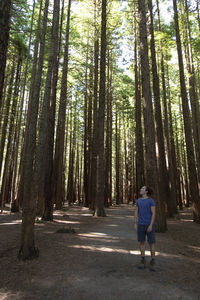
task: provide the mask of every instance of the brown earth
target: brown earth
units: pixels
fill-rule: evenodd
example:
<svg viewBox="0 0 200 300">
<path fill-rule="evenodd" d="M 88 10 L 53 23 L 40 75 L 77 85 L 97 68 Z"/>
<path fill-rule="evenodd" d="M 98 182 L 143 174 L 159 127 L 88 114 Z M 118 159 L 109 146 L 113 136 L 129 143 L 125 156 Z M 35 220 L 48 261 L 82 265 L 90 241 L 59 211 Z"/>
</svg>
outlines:
<svg viewBox="0 0 200 300">
<path fill-rule="evenodd" d="M 134 207 L 130 205 L 112 206 L 106 210 L 107 218 L 94 218 L 88 209 L 75 206 L 59 211 L 55 211 L 54 222 L 45 222 L 37 221 L 35 226 L 36 238 L 36 244 L 41 252 L 38 259 L 24 262 L 16 260 L 19 247 L 21 214 L 12 214 L 4 212 L 0 217 L 0 300 L 92 300 L 112 300 L 116 299 L 125 300 L 163 300 L 174 299 L 191 300 L 200 300 L 200 225 L 193 223 L 190 209 L 184 209 L 177 218 L 168 220 L 168 232 L 156 234 L 156 247 L 157 253 L 156 260 L 157 272 L 151 272 L 148 267 L 144 270 L 137 269 L 137 264 L 139 260 L 138 244 L 136 240 L 136 234 L 133 228 Z M 56 233 L 57 229 L 69 229 L 67 233 Z M 147 261 L 151 258 L 147 252 Z M 71 229 L 75 230 L 74 234 Z"/>
</svg>

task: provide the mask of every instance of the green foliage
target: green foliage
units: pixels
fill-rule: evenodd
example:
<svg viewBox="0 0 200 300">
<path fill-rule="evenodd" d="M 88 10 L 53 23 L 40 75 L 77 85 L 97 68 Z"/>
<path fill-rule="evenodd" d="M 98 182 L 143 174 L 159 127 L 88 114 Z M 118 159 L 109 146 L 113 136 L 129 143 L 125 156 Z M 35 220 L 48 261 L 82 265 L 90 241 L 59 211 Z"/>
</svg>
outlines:
<svg viewBox="0 0 200 300">
<path fill-rule="evenodd" d="M 29 33 L 30 33 L 30 24 L 31 14 L 31 10 L 29 6 L 25 0 L 14 0 L 13 2 L 12 9 L 11 20 L 10 41 L 13 47 L 16 48 L 25 55 L 27 54 Z"/>
</svg>

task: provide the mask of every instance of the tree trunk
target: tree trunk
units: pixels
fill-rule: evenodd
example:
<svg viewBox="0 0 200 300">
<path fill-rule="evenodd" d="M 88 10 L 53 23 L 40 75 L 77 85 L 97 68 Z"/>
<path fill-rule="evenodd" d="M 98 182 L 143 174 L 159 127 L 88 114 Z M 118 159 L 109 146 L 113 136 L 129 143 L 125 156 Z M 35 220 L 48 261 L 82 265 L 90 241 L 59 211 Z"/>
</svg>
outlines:
<svg viewBox="0 0 200 300">
<path fill-rule="evenodd" d="M 144 170 L 144 156 L 143 143 L 142 128 L 141 99 L 141 93 L 139 88 L 138 69 L 138 59 L 137 46 L 138 48 L 137 41 L 136 23 L 136 19 L 134 16 L 135 40 L 134 54 L 134 59 L 135 67 L 134 65 L 135 77 L 135 112 L 136 132 L 136 191 L 137 199 L 139 196 L 139 192 L 140 188 L 144 185 L 145 181 Z"/>
<path fill-rule="evenodd" d="M 21 73 L 22 61 L 21 53 L 19 53 L 18 56 L 17 73 L 16 71 L 15 86 L 13 96 L 12 104 L 10 121 L 8 139 L 6 155 L 4 169 L 3 179 L 2 183 L 1 198 L 1 205 L 2 209 L 1 209 L 3 212 L 3 209 L 5 201 L 5 192 L 6 184 L 10 168 L 12 149 L 13 151 L 13 145 L 15 133 L 15 121 L 17 113 L 18 96 L 19 90 L 19 86 Z"/>
<path fill-rule="evenodd" d="M 105 152 L 105 190 L 104 201 L 105 207 L 110 207 L 109 200 L 110 181 L 109 183 L 110 175 L 110 171 L 109 169 L 110 165 L 109 161 L 110 145 L 110 67 L 111 69 L 110 62 L 110 54 L 108 50 L 108 61 L 107 80 L 107 99 L 106 112 L 107 110 L 106 119 L 106 133 Z"/>
<path fill-rule="evenodd" d="M 199 36 L 200 34 L 200 19 L 199 6 L 199 0 L 196 0 L 197 6 L 197 16 L 199 31 Z"/>
<path fill-rule="evenodd" d="M 5 145 L 6 139 L 6 134 L 7 130 L 9 113 L 11 100 L 12 99 L 13 85 L 14 78 L 15 72 L 15 57 L 14 55 L 13 59 L 11 72 L 9 85 L 7 95 L 4 120 L 3 121 L 1 138 L 0 143 L 0 178 L 1 176 L 1 171 L 3 159 Z"/>
<path fill-rule="evenodd" d="M 20 111 L 18 123 L 16 140 L 14 157 L 15 155 L 14 164 L 14 170 L 12 183 L 12 187 L 11 208 L 11 212 L 18 212 L 19 210 L 19 206 L 18 197 L 16 197 L 16 193 L 17 173 L 18 160 L 20 149 L 20 137 L 23 136 L 23 131 L 21 134 L 21 128 L 23 128 L 22 119 L 24 104 L 25 92 L 27 80 L 28 69 L 30 58 L 30 47 L 31 49 L 33 23 L 35 12 L 35 0 L 34 0 L 33 5 L 32 12 L 32 16 L 30 30 L 29 42 L 26 60 L 26 62 L 24 74 L 24 78 L 23 83 L 21 100 L 20 107 Z M 41 8 L 40 6 L 39 19 L 39 23 L 40 25 L 40 20 Z M 21 151 L 21 156 L 23 155 L 23 151 Z"/>
<path fill-rule="evenodd" d="M 97 169 L 97 190 L 95 202 L 95 216 L 105 216 L 104 201 L 104 185 L 105 181 L 104 176 L 104 130 L 105 108 L 105 92 L 106 70 L 106 18 L 106 14 L 107 0 L 102 0 L 102 7 L 101 30 L 101 48 L 100 71 L 100 79 L 99 102 L 98 125 L 98 138 Z"/>
<path fill-rule="evenodd" d="M 179 209 L 182 210 L 183 208 L 183 204 L 181 190 L 181 168 L 180 153 L 178 137 L 178 133 L 177 135 L 178 130 L 177 121 L 175 117 L 175 130 L 176 146 L 176 154 L 177 170 L 177 177 L 176 182 L 177 180 L 177 185 L 178 203 Z"/>
<path fill-rule="evenodd" d="M 91 187 L 92 189 L 91 182 L 91 169 L 92 151 L 92 132 L 93 128 L 92 121 L 93 118 L 92 114 L 93 104 L 93 68 L 92 63 L 90 64 L 89 71 L 90 69 L 89 78 L 89 84 L 88 103 L 88 113 L 87 118 L 88 118 L 87 122 L 88 130 L 87 128 L 88 142 L 88 183 L 88 206 L 91 207 L 92 199 L 90 198 L 91 194 Z M 93 61 L 93 57 L 91 57 L 91 63 L 92 61 Z"/>
<path fill-rule="evenodd" d="M 128 131 L 128 127 L 127 129 L 124 113 L 123 111 L 123 127 L 124 143 L 124 158 L 125 174 L 125 203 L 128 204 L 129 204 L 129 172 L 128 155 L 129 151 L 128 146 L 128 135 L 126 134 Z"/>
<path fill-rule="evenodd" d="M 193 203 L 193 218 L 195 222 L 200 223 L 200 198 L 198 186 L 197 174 L 195 162 L 194 147 L 193 145 L 192 134 L 190 116 L 190 112 L 188 103 L 186 87 L 185 83 L 184 68 L 183 63 L 182 50 L 180 37 L 178 19 L 178 14 L 176 0 L 173 0 L 174 12 L 174 17 L 176 33 L 176 39 L 178 56 L 179 66 L 179 70 L 181 90 L 182 105 L 183 111 L 184 126 L 186 143 L 188 163 L 189 174 L 190 186 L 190 191 Z"/>
<path fill-rule="evenodd" d="M 168 213 L 169 217 L 173 217 L 173 208 L 171 204 L 170 198 L 169 179 L 166 164 L 165 149 L 163 131 L 162 117 L 160 101 L 160 87 L 157 66 L 155 47 L 153 17 L 152 0 L 149 0 L 148 3 L 149 5 L 150 19 L 151 47 L 151 56 L 152 66 L 153 82 L 154 104 L 155 109 L 156 133 L 158 145 L 158 151 L 157 158 L 158 156 L 159 174 L 159 191 L 162 196 L 162 200 L 167 204 Z"/>
<path fill-rule="evenodd" d="M 52 142 L 48 145 L 47 140 L 52 138 L 51 136 L 55 130 L 51 127 L 55 125 L 51 123 L 55 121 L 51 119 L 56 117 L 49 117 L 49 112 L 55 115 L 55 107 L 50 107 L 55 105 L 55 99 L 56 87 L 57 81 L 56 76 L 58 64 L 58 42 L 59 24 L 60 4 L 60 0 L 54 0 L 53 18 L 52 25 L 51 40 L 49 52 L 48 63 L 48 68 L 46 78 L 44 96 L 42 105 L 42 109 L 39 122 L 39 132 L 38 143 L 36 151 L 35 164 L 34 169 L 33 188 L 33 192 L 32 196 L 35 200 L 33 201 L 44 201 L 45 197 L 44 190 L 45 189 L 46 171 L 45 167 L 47 167 L 45 158 L 49 159 L 50 164 L 52 158 L 48 157 L 48 153 L 50 156 L 50 149 L 47 149 L 47 145 L 49 147 L 53 147 Z M 50 197 L 48 193 L 48 199 L 46 204 L 51 202 Z M 53 148 L 51 151 L 51 155 L 53 155 Z M 51 125 L 48 127 L 50 121 Z M 53 218 L 50 215 L 49 218 Z M 52 211 L 52 208 L 49 209 Z M 52 112 L 50 111 L 52 108 Z"/>
<path fill-rule="evenodd" d="M 69 38 L 70 20 L 71 4 L 71 0 L 69 0 L 68 5 L 68 10 L 66 30 L 65 48 L 64 59 L 62 74 L 61 90 L 60 99 L 58 118 L 57 130 L 56 135 L 56 143 L 55 150 L 54 165 L 53 178 L 54 184 L 53 195 L 57 210 L 60 209 L 62 205 L 63 200 L 62 190 L 63 192 L 63 185 L 64 179 L 63 181 L 64 158 L 65 130 L 66 122 L 66 116 L 67 94 L 67 81 L 68 71 L 69 49 Z"/>
<path fill-rule="evenodd" d="M 105 153 L 106 157 L 105 180 L 105 206 L 110 207 L 108 206 L 112 205 L 112 51 L 110 51 L 111 53 L 108 53 L 108 72 L 107 79 L 108 77 L 107 88 L 107 117 L 106 124 L 107 122 L 106 139 L 106 149 Z"/>
<path fill-rule="evenodd" d="M 36 77 L 36 81 L 33 98 L 30 103 L 29 110 L 29 116 L 27 128 L 26 151 L 24 166 L 23 184 L 23 209 L 22 216 L 21 239 L 21 243 L 19 252 L 18 257 L 23 260 L 38 257 L 40 251 L 35 247 L 34 228 L 35 217 L 36 207 L 36 203 L 35 198 L 32 197 L 32 191 L 30 191 L 30 187 L 32 187 L 33 173 L 33 164 L 35 151 L 36 139 L 37 119 L 38 115 L 39 99 L 41 80 L 43 63 L 45 40 L 49 0 L 46 0 L 44 13 L 43 20 L 43 27 L 41 40 L 40 45 L 40 52 L 38 65 L 38 69 Z"/>
<path fill-rule="evenodd" d="M 0 38 L 0 85 L 0 111 L 1 113 L 2 105 L 2 100 L 4 83 L 4 79 L 6 64 L 6 60 L 8 43 L 9 39 L 10 24 L 10 20 L 11 2 L 12 4 L 11 0 L 1 0 L 0 5 L 0 33 L 1 31 Z"/>
<path fill-rule="evenodd" d="M 158 183 L 158 174 L 156 158 L 155 143 L 155 133 L 153 111 L 151 95 L 150 82 L 149 62 L 148 55 L 147 33 L 146 24 L 146 19 L 145 0 L 138 0 L 139 10 L 139 15 L 140 37 L 140 45 L 141 65 L 142 81 L 143 103 L 144 122 L 145 134 L 146 160 L 146 166 L 147 184 L 153 188 L 154 192 L 154 199 L 156 203 L 156 223 L 157 231 L 163 232 L 167 229 L 166 220 L 164 208 L 164 203 L 159 196 Z"/>
<path fill-rule="evenodd" d="M 25 134 L 24 139 L 24 143 L 22 152 L 20 166 L 21 164 L 20 171 L 20 179 L 18 191 L 17 196 L 17 202 L 22 204 L 23 200 L 24 177 L 25 175 L 26 154 L 30 145 L 29 151 L 32 151 L 27 155 L 30 155 L 28 159 L 32 159 L 35 154 L 36 136 L 36 132 L 38 117 L 39 103 L 41 82 L 44 57 L 45 44 L 45 40 L 47 25 L 48 12 L 49 0 L 45 0 L 45 5 L 43 19 L 42 31 L 41 36 L 38 34 L 35 43 L 33 61 L 31 75 L 31 81 L 29 95 L 29 99 L 27 116 Z M 38 23 L 38 30 L 40 33 L 40 22 L 42 6 L 42 0 L 40 6 L 39 18 Z M 39 44 L 40 40 L 40 48 L 39 57 L 37 60 Z M 31 138 L 31 142 L 29 144 L 29 137 Z M 38 65 L 36 64 L 38 59 Z M 29 125 L 31 127 L 29 130 Z"/>
<path fill-rule="evenodd" d="M 73 131 L 72 127 L 73 123 L 73 110 L 71 106 L 70 121 L 70 136 L 69 159 L 69 166 L 68 175 L 67 192 L 67 200 L 70 206 L 71 202 L 72 204 L 73 198 L 72 196 L 73 192 L 73 178 L 74 174 L 73 165 Z"/>
<path fill-rule="evenodd" d="M 85 80 L 85 85 L 84 102 L 85 100 L 84 107 L 84 205 L 87 207 L 89 207 L 89 194 L 88 196 L 89 188 L 89 166 L 88 168 L 89 162 L 89 158 L 88 139 L 89 141 L 88 132 L 88 87 L 88 70 L 89 66 L 88 62 L 89 58 L 89 34 L 88 32 L 87 43 L 86 61 Z"/>
<path fill-rule="evenodd" d="M 95 28 L 94 35 L 94 87 L 93 118 L 93 122 L 92 143 L 92 148 L 91 169 L 91 197 L 90 195 L 91 203 L 91 208 L 94 210 L 96 194 L 97 178 L 97 142 L 98 138 L 97 134 L 98 134 L 97 130 L 98 122 L 97 124 L 98 117 L 98 113 L 97 109 L 98 105 L 98 81 L 99 55 L 99 33 L 97 29 L 97 20 L 96 22 L 97 9 L 96 0 L 95 0 L 94 5 L 94 24 Z"/>
<path fill-rule="evenodd" d="M 163 51 L 163 47 L 162 40 L 160 40 L 161 54 L 161 68 L 162 88 L 163 97 L 164 117 L 164 130 L 167 148 L 166 146 L 166 153 L 168 160 L 168 173 L 170 186 L 170 198 L 169 196 L 170 205 L 169 205 L 172 210 L 172 215 L 177 213 L 176 192 L 176 185 L 175 180 L 174 173 L 173 169 L 177 167 L 172 163 L 172 156 L 170 143 L 169 124 L 169 120 L 167 102 L 167 95 L 166 86 L 165 71 L 164 62 Z M 161 32 L 160 17 L 160 12 L 158 0 L 155 2 L 157 3 L 158 21 L 158 26 L 159 32 Z"/>
<path fill-rule="evenodd" d="M 183 32 L 184 36 L 185 54 L 186 58 L 188 75 L 189 79 L 189 91 L 190 99 L 192 114 L 192 126 L 194 141 L 195 150 L 197 166 L 198 174 L 198 179 L 200 183 L 200 113 L 199 104 L 196 85 L 195 70 L 193 60 L 193 56 L 191 42 L 191 33 L 189 17 L 188 10 L 187 0 L 185 0 L 185 8 L 183 8 L 183 23 L 184 28 Z M 184 2 L 183 5 L 184 7 Z"/>
<path fill-rule="evenodd" d="M 115 127 L 115 140 L 116 148 L 115 152 L 116 166 L 116 181 L 115 192 L 116 204 L 119 205 L 120 203 L 120 158 L 119 151 L 120 153 L 119 144 L 119 138 L 118 117 L 118 110 L 116 106 Z"/>
</svg>

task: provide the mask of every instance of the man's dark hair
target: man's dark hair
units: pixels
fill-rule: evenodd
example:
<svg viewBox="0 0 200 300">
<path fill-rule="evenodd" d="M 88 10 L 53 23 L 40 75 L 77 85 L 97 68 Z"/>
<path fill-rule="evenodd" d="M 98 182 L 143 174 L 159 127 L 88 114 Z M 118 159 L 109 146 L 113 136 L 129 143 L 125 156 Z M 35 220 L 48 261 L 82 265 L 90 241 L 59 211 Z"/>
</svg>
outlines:
<svg viewBox="0 0 200 300">
<path fill-rule="evenodd" d="M 153 193 L 153 192 L 152 188 L 151 188 L 147 186 L 146 187 L 147 195 L 152 195 Z"/>
</svg>

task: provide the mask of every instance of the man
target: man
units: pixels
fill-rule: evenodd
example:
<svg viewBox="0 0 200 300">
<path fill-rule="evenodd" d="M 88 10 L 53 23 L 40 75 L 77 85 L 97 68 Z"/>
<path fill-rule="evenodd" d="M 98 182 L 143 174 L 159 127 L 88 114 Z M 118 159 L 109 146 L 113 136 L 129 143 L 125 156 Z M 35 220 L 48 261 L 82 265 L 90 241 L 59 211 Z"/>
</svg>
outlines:
<svg viewBox="0 0 200 300">
<path fill-rule="evenodd" d="M 154 223 L 155 219 L 155 203 L 153 199 L 149 197 L 153 192 L 149 187 L 145 186 L 143 186 L 140 190 L 140 194 L 142 197 L 137 200 L 136 204 L 136 208 L 134 222 L 134 226 L 136 230 L 137 228 L 137 234 L 138 242 L 140 243 L 141 259 L 139 267 L 141 269 L 145 269 L 146 265 L 145 256 L 145 243 L 146 237 L 147 235 L 147 240 L 149 244 L 151 254 L 150 269 L 150 270 L 155 271 L 155 227 Z"/>
</svg>

